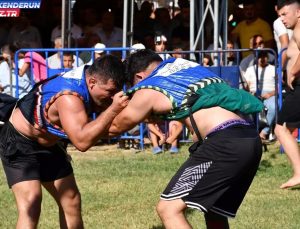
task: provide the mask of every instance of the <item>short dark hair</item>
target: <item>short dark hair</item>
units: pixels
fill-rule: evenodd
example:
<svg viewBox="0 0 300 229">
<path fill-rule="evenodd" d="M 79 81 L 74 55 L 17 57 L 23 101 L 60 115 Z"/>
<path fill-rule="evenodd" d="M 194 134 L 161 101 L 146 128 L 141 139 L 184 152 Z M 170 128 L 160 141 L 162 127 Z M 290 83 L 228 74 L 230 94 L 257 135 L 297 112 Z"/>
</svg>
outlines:
<svg viewBox="0 0 300 229">
<path fill-rule="evenodd" d="M 277 8 L 278 10 L 284 7 L 285 6 L 295 3 L 296 3 L 300 4 L 300 0 L 278 0 L 277 3 Z"/>
<path fill-rule="evenodd" d="M 259 50 L 258 57 L 259 58 L 269 57 L 268 56 L 268 52 L 264 50 L 260 51 Z"/>
<path fill-rule="evenodd" d="M 73 59 L 73 54 L 74 56 L 73 52 L 69 51 L 65 51 L 64 53 L 63 51 L 63 56 L 71 56 Z"/>
<path fill-rule="evenodd" d="M 95 59 L 92 65 L 88 67 L 86 71 L 89 75 L 94 76 L 105 83 L 109 80 L 111 79 L 115 84 L 117 89 L 121 90 L 123 86 L 126 82 L 126 78 L 124 72 L 124 66 L 120 58 L 117 57 L 112 55 L 105 55 L 96 59 Z"/>
<path fill-rule="evenodd" d="M 130 55 L 126 60 L 126 73 L 128 80 L 132 85 L 133 83 L 134 77 L 136 73 L 146 70 L 146 69 L 151 63 L 156 62 L 161 62 L 163 61 L 161 57 L 156 53 L 153 51 L 149 49 L 142 49 L 144 50 L 139 50 L 136 52 Z"/>
</svg>

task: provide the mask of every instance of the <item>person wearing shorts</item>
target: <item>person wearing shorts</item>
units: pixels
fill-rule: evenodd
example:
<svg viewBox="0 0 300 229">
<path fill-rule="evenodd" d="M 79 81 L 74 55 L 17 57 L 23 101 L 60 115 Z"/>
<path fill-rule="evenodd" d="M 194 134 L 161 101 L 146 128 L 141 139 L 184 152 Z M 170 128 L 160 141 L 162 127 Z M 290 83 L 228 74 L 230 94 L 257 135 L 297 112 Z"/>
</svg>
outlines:
<svg viewBox="0 0 300 229">
<path fill-rule="evenodd" d="M 18 101 L 9 119 L 2 127 L 0 133 L 0 155 L 8 184 L 14 195 L 18 212 L 16 228 L 37 228 L 39 218 L 41 210 L 42 194 L 42 186 L 49 192 L 56 202 L 59 209 L 60 228 L 83 228 L 83 222 L 81 212 L 81 196 L 77 186 L 70 161 L 70 157 L 66 152 L 66 142 L 70 141 L 78 150 L 84 152 L 97 143 L 110 125 L 113 119 L 128 103 L 128 99 L 121 90 L 125 80 L 123 73 L 123 64 L 118 57 L 109 55 L 96 59 L 92 65 L 87 65 L 77 68 L 62 75 L 52 77 L 37 83 L 30 92 Z M 94 119 L 90 119 L 92 112 L 99 112 L 103 112 Z"/>
<path fill-rule="evenodd" d="M 290 188 L 300 184 L 300 151 L 296 140 L 292 133 L 293 133 L 295 129 L 300 127 L 300 109 L 299 105 L 300 87 L 300 66 L 299 62 L 300 54 L 300 50 L 299 46 L 300 38 L 297 34 L 300 34 L 300 22 L 298 13 L 300 9 L 300 0 L 289 0 L 291 1 L 278 0 L 277 5 L 277 12 L 280 18 L 287 29 L 293 29 L 293 34 L 290 40 L 286 51 L 287 57 L 287 64 L 286 68 L 287 74 L 287 92 L 281 109 L 279 113 L 277 123 L 274 131 L 276 136 L 283 148 L 293 168 L 293 174 L 291 178 L 280 186 L 281 189 Z"/>
<path fill-rule="evenodd" d="M 195 143 L 189 148 L 190 156 L 174 176 L 161 196 L 162 200 L 182 199 L 188 207 L 196 209 L 205 212 L 210 211 L 226 217 L 235 217 L 237 211 L 250 185 L 257 170 L 261 156 L 259 153 L 262 146 L 256 142 L 257 131 L 250 125 L 237 124 L 215 132 L 210 134 L 204 139 L 202 144 Z M 255 149 L 246 147 L 244 145 L 255 145 Z"/>
<path fill-rule="evenodd" d="M 155 53 L 150 50 L 139 50 L 126 60 L 128 76 L 134 86 L 125 93 L 131 98 L 127 107 L 116 116 L 109 130 L 110 136 L 115 136 L 131 128 L 143 120 L 152 123 L 156 120 L 177 120 L 185 124 L 191 132 L 194 143 L 190 148 L 190 156 L 171 180 L 161 197 L 156 209 L 163 223 L 166 228 L 191 228 L 184 214 L 185 208 L 194 208 L 204 212 L 207 227 L 221 229 L 229 228 L 228 217 L 234 217 L 257 171 L 262 153 L 262 144 L 256 128 L 250 118 L 245 117 L 251 114 L 259 112 L 263 107 L 263 103 L 246 91 L 232 88 L 220 78 L 206 68 L 196 63 L 180 58 L 170 58 L 164 61 Z M 170 134 L 165 141 L 170 144 L 178 136 Z"/>
<path fill-rule="evenodd" d="M 23 181 L 34 180 L 39 180 L 42 182 L 51 182 L 70 175 L 74 172 L 73 171 L 70 161 L 71 157 L 67 153 L 63 142 L 59 142 L 53 146 L 47 147 L 41 145 L 34 141 L 23 136 L 15 130 L 12 124 L 8 122 L 3 129 L 0 137 L 1 147 L 6 149 L 0 154 L 4 170 L 7 176 L 7 181 L 10 188 L 15 184 Z"/>
</svg>

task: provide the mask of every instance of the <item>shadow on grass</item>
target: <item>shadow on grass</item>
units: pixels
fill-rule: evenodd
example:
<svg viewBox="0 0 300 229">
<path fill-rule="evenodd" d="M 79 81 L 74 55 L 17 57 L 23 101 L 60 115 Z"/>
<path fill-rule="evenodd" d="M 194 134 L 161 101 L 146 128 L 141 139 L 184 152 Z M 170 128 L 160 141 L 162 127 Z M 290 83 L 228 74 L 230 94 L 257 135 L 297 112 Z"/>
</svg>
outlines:
<svg viewBox="0 0 300 229">
<path fill-rule="evenodd" d="M 295 191 L 300 191 L 300 186 L 295 186 L 297 187 L 293 187 L 288 190 Z"/>
<path fill-rule="evenodd" d="M 186 216 L 193 213 L 194 211 L 195 213 L 195 209 L 189 208 L 188 207 L 185 211 L 185 214 Z"/>
<path fill-rule="evenodd" d="M 263 172 L 267 171 L 268 168 L 272 167 L 272 164 L 267 160 L 261 160 L 258 170 L 258 171 Z"/>
</svg>

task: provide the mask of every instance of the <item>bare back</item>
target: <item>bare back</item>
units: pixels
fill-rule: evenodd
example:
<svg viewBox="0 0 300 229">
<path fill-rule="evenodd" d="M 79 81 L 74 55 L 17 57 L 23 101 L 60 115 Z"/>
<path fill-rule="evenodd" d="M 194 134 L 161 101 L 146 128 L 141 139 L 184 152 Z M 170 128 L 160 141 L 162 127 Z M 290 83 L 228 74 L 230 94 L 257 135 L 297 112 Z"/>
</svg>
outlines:
<svg viewBox="0 0 300 229">
<path fill-rule="evenodd" d="M 28 138 L 36 141 L 40 144 L 46 146 L 50 146 L 55 144 L 59 139 L 59 138 L 53 135 L 48 133 L 41 129 L 36 128 L 29 123 L 26 119 L 18 107 L 13 113 L 10 119 L 10 121 L 18 132 Z"/>
<path fill-rule="evenodd" d="M 193 114 L 195 121 L 200 132 L 202 138 L 203 138 L 215 127 L 229 120 L 236 119 L 242 119 L 240 116 L 234 113 L 223 108 L 216 106 L 218 107 L 214 107 L 203 109 L 201 109 L 194 113 Z M 169 99 L 163 94 L 159 92 L 155 92 L 156 95 L 154 96 L 155 100 L 153 104 L 153 113 L 164 113 L 171 110 L 171 104 Z M 194 132 L 190 122 L 190 118 L 186 118 L 183 122 L 184 122 L 193 135 L 193 140 L 196 141 L 198 140 Z"/>
<path fill-rule="evenodd" d="M 238 119 L 242 119 L 240 116 L 232 112 L 220 107 L 212 107 L 210 108 L 202 109 L 198 111 L 193 114 L 193 118 L 194 118 L 202 138 L 203 139 L 217 126 L 229 120 Z M 197 142 L 198 139 L 191 125 L 190 118 L 185 119 L 185 123 L 193 135 L 193 140 Z"/>
</svg>

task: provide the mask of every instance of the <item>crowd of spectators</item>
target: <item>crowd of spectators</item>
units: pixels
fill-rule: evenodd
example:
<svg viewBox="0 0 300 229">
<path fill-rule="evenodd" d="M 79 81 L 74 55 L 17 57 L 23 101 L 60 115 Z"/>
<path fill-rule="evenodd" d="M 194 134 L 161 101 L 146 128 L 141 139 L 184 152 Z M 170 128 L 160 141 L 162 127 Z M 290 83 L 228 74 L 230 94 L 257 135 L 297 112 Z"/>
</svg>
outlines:
<svg viewBox="0 0 300 229">
<path fill-rule="evenodd" d="M 20 77 L 19 86 L 24 88 L 25 92 L 30 89 L 30 83 L 39 81 L 50 72 L 46 70 L 46 65 L 51 69 L 62 68 L 67 69 L 80 66 L 87 63 L 91 63 L 94 59 L 104 54 L 103 49 L 107 47 L 122 47 L 123 0 L 98 1 L 92 0 L 77 0 L 72 8 L 71 41 L 71 48 L 101 48 L 95 52 L 83 51 L 78 54 L 58 51 L 46 57 L 44 53 L 32 52 L 19 53 L 18 69 Z M 62 47 L 61 30 L 61 0 L 42 1 L 42 8 L 38 11 L 22 11 L 19 18 L 0 18 L 0 45 L 2 49 L 2 58 L 0 64 L 3 73 L 0 79 L 0 90 L 14 94 L 15 88 L 7 85 L 14 85 L 12 74 L 14 74 L 14 52 L 19 48 L 53 48 L 58 49 Z M 189 0 L 178 0 L 178 7 L 175 12 L 166 7 L 154 8 L 153 2 L 144 0 L 141 5 L 135 4 L 134 8 L 133 43 L 154 50 L 159 53 L 163 59 L 174 57 L 189 58 L 187 54 L 183 52 L 189 50 L 190 10 Z M 271 48 L 279 52 L 282 48 L 286 47 L 288 40 L 283 42 L 284 27 L 278 19 L 272 24 L 262 18 L 254 1 L 246 0 L 243 9 L 236 7 L 237 11 L 236 15 L 241 15 L 236 27 L 229 26 L 227 50 L 242 48 L 249 49 L 256 49 Z M 241 78 L 248 87 L 249 78 L 260 78 L 255 71 L 250 71 L 251 67 L 259 66 L 258 52 L 227 52 L 226 55 L 218 56 L 219 64 L 229 66 L 237 64 L 240 68 Z M 212 53 L 205 53 L 198 62 L 205 66 L 210 66 L 214 64 L 216 55 Z M 276 56 L 269 52 L 267 58 L 269 66 L 274 66 Z M 206 50 L 212 50 L 212 41 L 208 41 Z M 264 132 L 261 136 L 265 138 L 269 131 Z M 174 51 L 169 54 L 163 53 L 167 51 Z M 247 70 L 249 75 L 245 77 Z"/>
</svg>

